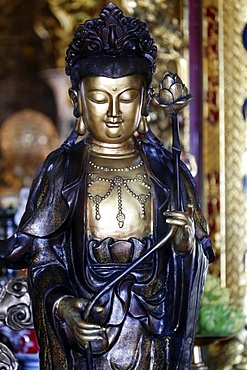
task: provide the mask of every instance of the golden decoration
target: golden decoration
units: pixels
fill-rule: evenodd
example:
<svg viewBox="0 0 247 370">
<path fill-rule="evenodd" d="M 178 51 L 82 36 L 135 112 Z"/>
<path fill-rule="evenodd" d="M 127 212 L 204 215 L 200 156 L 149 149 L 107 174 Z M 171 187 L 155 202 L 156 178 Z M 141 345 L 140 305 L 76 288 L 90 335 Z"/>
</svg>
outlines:
<svg viewBox="0 0 247 370">
<path fill-rule="evenodd" d="M 47 68 L 64 68 L 65 64 L 65 56 L 66 50 L 71 40 L 71 38 L 79 24 L 84 22 L 86 20 L 97 16 L 102 7 L 102 2 L 97 0 L 75 0 L 71 1 L 63 0 L 47 0 L 37 2 L 34 29 L 36 33 L 43 41 L 44 51 L 47 58 L 47 62 L 51 64 L 51 54 L 53 57 L 54 65 L 48 65 Z"/>
<path fill-rule="evenodd" d="M 220 273 L 222 286 L 227 286 L 231 293 L 231 301 L 240 307 L 246 316 L 246 306 L 247 282 L 244 262 L 247 244 L 247 200 L 243 190 L 242 158 L 247 149 L 247 127 L 242 115 L 242 105 L 247 96 L 246 80 L 247 76 L 247 53 L 243 46 L 241 34 L 247 22 L 247 5 L 245 1 L 241 0 L 237 3 L 230 1 L 204 0 L 204 8 L 211 6 L 218 10 L 219 30 L 217 42 L 219 46 L 218 58 L 213 58 L 213 53 L 207 61 L 210 73 L 214 79 L 219 78 L 219 122 L 214 127 L 205 121 L 204 133 L 207 132 L 206 143 L 212 143 L 204 150 L 208 170 L 219 170 L 220 214 L 220 234 L 217 238 L 220 251 Z M 242 334 L 243 338 L 238 337 L 226 343 L 209 347 L 209 355 L 207 365 L 212 366 L 215 370 L 246 369 L 247 365 L 246 357 L 241 352 L 247 343 L 245 329 Z M 213 196 L 218 196 L 216 184 L 212 183 Z M 207 88 L 212 90 L 216 85 Z M 215 145 L 211 153 L 209 149 Z M 213 37 L 212 42 L 216 42 Z"/>
<path fill-rule="evenodd" d="M 4 170 L 3 178 L 1 176 L 0 191 L 2 186 L 6 191 L 10 192 L 14 190 L 18 190 L 22 187 L 29 187 L 36 171 L 48 154 L 58 146 L 58 136 L 57 131 L 52 121 L 47 116 L 40 112 L 29 109 L 24 109 L 13 114 L 6 119 L 3 123 L 0 130 L 0 148 L 2 159 L 1 164 Z M 9 184 L 11 178 L 13 182 Z M 9 185 L 9 189 L 4 187 Z M 5 184 L 1 183 L 5 180 Z"/>
<path fill-rule="evenodd" d="M 159 85 L 159 93 L 152 96 L 152 97 L 156 104 L 163 108 L 167 112 L 173 114 L 178 114 L 181 109 L 188 105 L 189 101 L 193 99 L 192 95 L 188 93 L 188 89 L 187 88 L 178 75 L 171 72 L 167 71 L 164 75 Z"/>
</svg>

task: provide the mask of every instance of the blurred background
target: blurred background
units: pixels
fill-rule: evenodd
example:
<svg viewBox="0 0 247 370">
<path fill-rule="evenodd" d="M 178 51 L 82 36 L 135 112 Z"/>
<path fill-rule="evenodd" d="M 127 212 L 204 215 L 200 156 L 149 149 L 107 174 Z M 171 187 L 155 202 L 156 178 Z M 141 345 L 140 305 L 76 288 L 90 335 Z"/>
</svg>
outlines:
<svg viewBox="0 0 247 370">
<path fill-rule="evenodd" d="M 119 6 L 126 15 L 137 16 L 146 23 L 158 47 L 157 69 L 152 86 L 157 87 L 165 71 L 169 70 L 179 75 L 194 97 L 189 106 L 179 114 L 180 132 L 183 151 L 182 158 L 191 170 L 195 179 L 204 212 L 207 218 L 217 260 L 210 268 L 210 274 L 218 279 L 223 294 L 229 294 L 229 304 L 235 304 L 246 318 L 247 313 L 246 306 L 247 190 L 247 0 L 234 1 L 230 0 L 116 0 L 115 4 Z M 69 80 L 64 71 L 66 49 L 78 24 L 97 16 L 107 1 L 98 0 L 0 0 L 0 239 L 13 233 L 25 206 L 26 199 L 34 174 L 49 152 L 61 144 L 73 128 L 74 122 L 71 103 L 68 96 Z M 245 330 L 229 339 L 215 340 L 213 344 L 204 346 L 206 359 L 210 369 L 247 369 L 245 351 L 246 338 Z M 171 124 L 169 118 L 155 106 L 150 104 L 149 123 L 153 131 L 169 150 L 171 146 Z"/>
</svg>

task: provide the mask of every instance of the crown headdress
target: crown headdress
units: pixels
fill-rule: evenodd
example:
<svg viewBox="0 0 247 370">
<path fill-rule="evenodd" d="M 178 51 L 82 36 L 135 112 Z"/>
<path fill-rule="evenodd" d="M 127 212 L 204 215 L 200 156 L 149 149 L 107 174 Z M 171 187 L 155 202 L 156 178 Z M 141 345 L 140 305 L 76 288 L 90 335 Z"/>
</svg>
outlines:
<svg viewBox="0 0 247 370">
<path fill-rule="evenodd" d="M 122 11 L 114 3 L 110 2 L 101 12 L 98 18 L 87 21 L 79 26 L 67 50 L 65 59 L 67 63 L 66 70 L 68 76 L 71 72 L 71 68 L 75 65 L 78 60 L 85 58 L 88 56 L 98 55 L 113 56 L 134 55 L 146 58 L 150 62 L 153 74 L 155 70 L 155 60 L 157 56 L 157 48 L 147 29 L 146 24 L 137 18 L 128 17 L 124 16 Z"/>
</svg>

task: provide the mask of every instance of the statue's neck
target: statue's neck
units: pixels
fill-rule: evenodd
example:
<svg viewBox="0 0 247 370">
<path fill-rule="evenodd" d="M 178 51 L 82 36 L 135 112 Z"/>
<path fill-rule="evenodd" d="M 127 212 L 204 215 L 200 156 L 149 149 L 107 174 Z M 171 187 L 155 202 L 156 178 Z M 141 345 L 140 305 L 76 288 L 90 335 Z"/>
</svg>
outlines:
<svg viewBox="0 0 247 370">
<path fill-rule="evenodd" d="M 90 151 L 92 155 L 103 158 L 123 159 L 126 158 L 134 157 L 136 156 L 138 152 L 133 138 L 131 138 L 125 142 L 116 144 L 110 143 L 105 143 L 97 141 L 97 140 L 90 136 L 87 140 L 87 146 Z"/>
</svg>

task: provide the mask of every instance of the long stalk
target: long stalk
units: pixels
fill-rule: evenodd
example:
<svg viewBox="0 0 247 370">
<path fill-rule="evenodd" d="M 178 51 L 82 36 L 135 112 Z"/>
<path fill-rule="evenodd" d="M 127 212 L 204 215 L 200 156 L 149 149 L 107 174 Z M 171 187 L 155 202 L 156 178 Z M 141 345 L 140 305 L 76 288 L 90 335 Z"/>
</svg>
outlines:
<svg viewBox="0 0 247 370">
<path fill-rule="evenodd" d="M 180 161 L 181 149 L 179 133 L 179 127 L 177 113 L 171 113 L 172 123 L 172 134 L 173 138 L 172 147 L 173 158 L 174 170 L 174 183 L 175 205 L 175 210 L 181 211 L 181 193 L 180 166 Z"/>
</svg>

